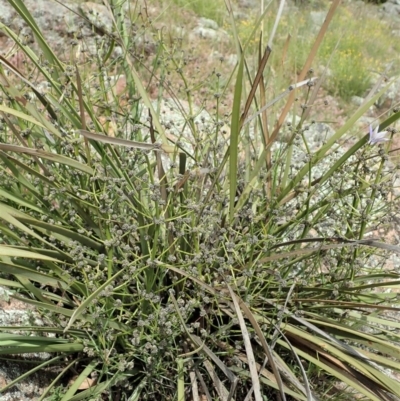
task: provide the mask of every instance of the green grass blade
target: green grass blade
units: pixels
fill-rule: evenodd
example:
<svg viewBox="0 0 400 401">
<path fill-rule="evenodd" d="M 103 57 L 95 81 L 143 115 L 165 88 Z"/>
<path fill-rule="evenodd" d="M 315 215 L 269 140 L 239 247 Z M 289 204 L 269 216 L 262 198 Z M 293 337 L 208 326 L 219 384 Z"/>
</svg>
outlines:
<svg viewBox="0 0 400 401">
<path fill-rule="evenodd" d="M 68 157 L 54 153 L 46 152 L 41 150 L 24 147 L 15 145 L 11 145 L 0 143 L 0 149 L 4 150 L 18 153 L 23 154 L 27 154 L 43 158 L 53 162 L 63 164 L 69 166 L 86 173 L 91 175 L 95 174 L 92 168 Z"/>
<path fill-rule="evenodd" d="M 64 333 L 67 332 L 74 322 L 77 319 L 84 313 L 87 308 L 95 299 L 99 297 L 99 295 L 104 289 L 106 287 L 112 283 L 116 279 L 124 273 L 125 273 L 125 269 L 122 269 L 111 277 L 100 286 L 81 303 L 78 308 L 75 309 L 67 325 L 64 330 Z"/>
<path fill-rule="evenodd" d="M 229 191 L 230 204 L 229 215 L 230 221 L 233 221 L 234 215 L 234 207 L 236 195 L 237 185 L 238 154 L 239 149 L 240 123 L 241 98 L 242 94 L 243 78 L 244 59 L 242 55 L 240 61 L 237 76 L 235 87 L 231 121 L 231 127 L 229 151 L 229 171 L 230 193 Z"/>
<path fill-rule="evenodd" d="M 35 259 L 42 260 L 57 261 L 57 259 L 48 256 L 33 252 L 27 251 L 26 251 L 6 245 L 1 245 L 0 243 L 0 257 L 8 256 L 9 257 L 18 258 L 22 258 Z"/>
<path fill-rule="evenodd" d="M 75 380 L 73 384 L 69 387 L 68 391 L 65 394 L 61 401 L 69 401 L 71 398 L 78 390 L 81 385 L 89 376 L 94 370 L 98 364 L 98 362 L 96 361 L 91 361 L 80 374 Z"/>
</svg>

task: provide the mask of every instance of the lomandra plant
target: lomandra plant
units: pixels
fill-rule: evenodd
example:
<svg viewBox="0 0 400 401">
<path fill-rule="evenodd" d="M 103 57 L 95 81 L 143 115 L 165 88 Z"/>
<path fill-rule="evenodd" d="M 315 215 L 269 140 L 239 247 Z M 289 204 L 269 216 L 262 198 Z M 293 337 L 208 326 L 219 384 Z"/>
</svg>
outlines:
<svg viewBox="0 0 400 401">
<path fill-rule="evenodd" d="M 285 400 L 350 399 L 389 400 L 400 396 L 400 386 L 396 378 L 400 356 L 399 324 L 389 313 L 398 311 L 396 294 L 385 290 L 398 287 L 399 274 L 382 270 L 379 257 L 371 251 L 399 252 L 398 247 L 364 237 L 366 233 L 389 223 L 398 203 L 391 190 L 398 166 L 389 159 L 388 142 L 370 140 L 367 128 L 359 140 L 345 135 L 384 92 L 372 91 L 361 107 L 317 149 L 312 150 L 307 132 L 313 126 L 311 110 L 321 81 L 311 76 L 312 63 L 339 2 L 334 1 L 301 73 L 278 98 L 269 98 L 266 88 L 274 83 L 267 69 L 275 31 L 284 5 L 282 1 L 265 51 L 261 40 L 256 71 L 246 56 L 247 42 L 237 37 L 231 4 L 226 3 L 239 60 L 231 82 L 216 93 L 211 122 L 201 131 L 194 112 L 194 86 L 185 75 L 185 63 L 179 64 L 162 39 L 150 65 L 133 53 L 123 4 L 106 3 L 114 21 L 113 32 L 106 32 L 95 56 L 62 62 L 48 45 L 22 1 L 12 0 L 11 4 L 30 27 L 42 52 L 33 51 L 8 26 L 0 26 L 28 60 L 23 72 L 1 57 L 3 131 L 1 135 L 0 228 L 2 233 L 0 249 L 1 284 L 13 290 L 13 297 L 36 306 L 46 326 L 19 327 L 20 334 L 10 334 L 11 327 L 1 327 L 0 352 L 5 356 L 47 351 L 53 356 L 3 388 L 4 392 L 30 373 L 57 365 L 60 372 L 39 400 L 180 400 L 189 399 L 254 400 L 277 399 Z M 190 110 L 180 107 L 180 99 L 172 96 L 185 119 L 187 130 L 168 136 L 154 102 L 146 91 L 142 75 L 158 82 L 159 98 L 173 94 L 167 64 L 182 78 Z M 108 77 L 112 72 L 125 73 L 129 95 L 125 104 L 112 90 Z M 385 139 L 394 136 L 393 125 L 400 115 L 396 112 L 381 122 L 375 136 L 386 129 Z M 221 116 L 222 96 L 232 89 L 234 93 L 231 114 Z M 301 114 L 298 124 L 289 124 L 288 112 Z M 121 46 L 122 56 L 112 57 L 112 46 Z M 38 81 L 47 81 L 47 91 L 38 90 Z M 128 18 L 141 18 L 145 14 L 132 12 Z"/>
</svg>

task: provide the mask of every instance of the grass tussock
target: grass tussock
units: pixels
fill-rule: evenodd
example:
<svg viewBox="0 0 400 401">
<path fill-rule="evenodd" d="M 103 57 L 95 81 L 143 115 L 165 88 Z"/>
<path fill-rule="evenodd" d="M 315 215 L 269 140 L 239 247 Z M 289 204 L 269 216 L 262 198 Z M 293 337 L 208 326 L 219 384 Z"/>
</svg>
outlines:
<svg viewBox="0 0 400 401">
<path fill-rule="evenodd" d="M 69 58 L 62 58 L 50 47 L 21 0 L 9 0 L 35 33 L 36 44 L 29 46 L 8 27 L 1 25 L 27 63 L 20 69 L 1 56 L 0 209 L 0 283 L 14 290 L 13 296 L 36 306 L 46 325 L 21 327 L 18 336 L 1 327 L 0 354 L 6 356 L 40 351 L 52 353 L 51 359 L 39 362 L 32 370 L 58 366 L 61 372 L 41 396 L 40 400 L 119 400 L 250 399 L 310 400 L 346 397 L 352 391 L 370 400 L 387 400 L 400 395 L 398 379 L 400 351 L 399 324 L 389 313 L 399 311 L 396 291 L 400 274 L 382 268 L 389 254 L 400 253 L 400 249 L 366 234 L 389 227 L 400 206 L 394 186 L 399 169 L 389 150 L 400 113 L 389 110 L 378 124 L 384 140 L 370 144 L 366 129 L 356 140 L 352 134 L 357 122 L 384 93 L 388 86 L 370 91 L 361 105 L 336 132 L 320 131 L 312 113 L 321 85 L 330 85 L 331 76 L 322 82 L 314 72 L 334 40 L 328 24 L 343 23 L 334 18 L 339 2 L 335 0 L 301 63 L 295 60 L 291 41 L 284 43 L 287 15 L 267 9 L 252 27 L 253 33 L 243 36 L 243 23 L 237 23 L 229 3 L 225 19 L 231 21 L 232 48 L 237 49 L 237 63 L 231 68 L 221 59 L 218 67 L 205 74 L 195 50 L 186 50 L 184 38 L 158 28 L 156 21 L 134 8 L 127 12 L 121 3 L 108 3 L 114 19 L 113 30 L 97 40 L 95 52 L 81 52 L 79 39 L 69 44 Z M 148 54 L 130 36 L 133 22 L 154 39 L 154 51 Z M 345 34 L 340 43 L 356 46 L 354 39 Z M 251 42 L 253 37 L 261 37 L 260 47 Z M 17 383 L 22 377 L 4 387 L 3 392 Z M 259 30 L 268 35 L 268 47 Z M 336 71 L 335 55 L 329 65 Z"/>
</svg>

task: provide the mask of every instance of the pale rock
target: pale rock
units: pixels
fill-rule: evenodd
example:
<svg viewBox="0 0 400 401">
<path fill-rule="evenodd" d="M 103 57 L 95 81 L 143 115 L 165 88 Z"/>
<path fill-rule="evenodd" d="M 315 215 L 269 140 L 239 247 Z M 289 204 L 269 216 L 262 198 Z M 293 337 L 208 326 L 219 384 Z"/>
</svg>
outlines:
<svg viewBox="0 0 400 401">
<path fill-rule="evenodd" d="M 202 17 L 201 17 L 198 22 L 198 25 L 203 27 L 205 28 L 209 28 L 214 30 L 218 30 L 219 28 L 218 23 L 215 21 L 214 20 Z"/>
<path fill-rule="evenodd" d="M 111 33 L 113 29 L 113 20 L 106 6 L 92 2 L 81 3 L 79 7 L 82 13 L 90 22 L 92 24 L 99 29 Z"/>
</svg>

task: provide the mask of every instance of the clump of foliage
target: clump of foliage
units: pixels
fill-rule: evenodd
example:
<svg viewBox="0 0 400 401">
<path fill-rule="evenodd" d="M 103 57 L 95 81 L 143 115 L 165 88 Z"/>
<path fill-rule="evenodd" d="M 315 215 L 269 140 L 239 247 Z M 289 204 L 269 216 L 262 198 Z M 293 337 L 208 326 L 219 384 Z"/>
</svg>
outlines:
<svg viewBox="0 0 400 401">
<path fill-rule="evenodd" d="M 398 273 L 382 271 L 379 260 L 374 266 L 372 249 L 399 252 L 399 248 L 364 238 L 366 232 L 389 223 L 398 206 L 397 198 L 390 196 L 398 167 L 389 161 L 387 144 L 367 145 L 368 135 L 344 147 L 347 132 L 384 91 L 372 93 L 346 124 L 312 151 L 314 124 L 310 111 L 320 84 L 312 75 L 311 65 L 338 4 L 335 0 L 295 83 L 277 97 L 269 99 L 263 74 L 270 58 L 274 29 L 254 71 L 247 62 L 248 42 L 242 43 L 232 23 L 239 61 L 234 74 L 224 82 L 218 70 L 212 77 L 212 99 L 204 100 L 210 119 L 196 115 L 194 100 L 198 86 L 184 72 L 190 62 L 179 47 L 169 48 L 160 37 L 156 54 L 148 63 L 131 51 L 129 24 L 146 17 L 132 12 L 127 20 L 121 3 L 109 2 L 115 21 L 114 32 L 105 34 L 94 55 L 84 54 L 84 58 L 61 61 L 47 44 L 22 0 L 10 1 L 34 32 L 41 53 L 24 45 L 16 33 L 1 25 L 28 59 L 27 71 L 19 71 L 2 56 L 2 112 L 0 196 L 0 283 L 15 290 L 14 297 L 27 301 L 41 310 L 46 327 L 21 327 L 31 335 L 8 334 L 9 328 L 1 328 L 0 353 L 4 355 L 43 351 L 54 353 L 54 357 L 38 364 L 36 369 L 62 365 L 62 371 L 40 399 L 46 399 L 54 388 L 58 400 L 180 400 L 201 394 L 208 399 L 256 398 L 309 400 L 330 398 L 338 381 L 370 400 L 390 399 L 390 394 L 400 396 L 399 383 L 384 370 L 399 371 L 399 324 L 382 314 L 388 310 L 396 310 L 397 294 L 378 291 L 398 283 Z M 163 120 L 159 107 L 167 94 L 185 119 L 181 127 L 172 119 Z M 128 90 L 122 97 L 113 92 L 111 75 L 125 74 Z M 151 101 L 141 77 L 156 81 L 159 99 Z M 380 131 L 391 126 L 400 116 L 397 111 L 380 123 Z M 224 113 L 224 98 L 233 89 L 232 113 Z M 298 123 L 287 122 L 288 112 L 302 115 Z M 170 77 L 175 74 L 183 79 L 179 88 L 174 88 Z M 73 371 L 79 373 L 65 390 L 60 390 Z M 173 93 L 187 94 L 187 108 Z M 113 56 L 112 46 L 121 46 L 121 55 Z M 47 91 L 37 90 L 41 81 L 47 81 Z M 228 2 L 228 14 L 234 23 L 232 9 Z"/>
<path fill-rule="evenodd" d="M 211 19 L 215 21 L 219 24 L 222 24 L 226 14 L 224 11 L 224 2 L 221 0 L 209 0 L 199 1 L 177 0 L 173 0 L 173 3 L 180 8 L 190 10 L 194 12 L 198 15 L 205 18 Z"/>
<path fill-rule="evenodd" d="M 345 102 L 349 102 L 353 96 L 365 96 L 373 84 L 373 77 L 384 73 L 390 75 L 398 69 L 398 59 L 397 55 L 399 51 L 398 41 L 392 39 L 394 26 L 378 18 L 374 14 L 376 7 L 371 7 L 350 6 L 340 8 L 332 23 L 331 28 L 326 34 L 315 60 L 314 64 L 319 74 L 327 66 L 327 77 L 322 86 L 330 93 L 341 98 Z M 283 14 L 282 19 L 277 31 L 276 45 L 286 50 L 271 56 L 270 68 L 276 71 L 284 65 L 287 76 L 282 85 L 293 76 L 293 72 L 299 72 L 306 60 L 314 40 L 313 30 L 319 27 L 318 19 L 322 23 L 330 3 L 323 2 L 314 7 L 306 4 L 307 10 L 292 8 Z M 238 25 L 239 32 L 246 37 L 251 34 L 253 24 L 251 19 L 242 19 Z M 266 28 L 263 35 L 267 38 L 273 24 L 273 10 L 269 10 L 267 14 L 270 18 L 265 19 L 264 24 Z M 254 37 L 250 44 L 256 47 L 258 38 Z M 317 16 L 313 20 L 312 12 Z"/>
<path fill-rule="evenodd" d="M 327 33 L 325 42 L 321 49 L 321 61 L 326 65 L 334 52 L 334 56 L 329 66 L 330 70 L 330 76 L 327 82 L 327 89 L 332 93 L 339 96 L 344 100 L 350 100 L 352 96 L 364 96 L 371 86 L 371 75 L 388 72 L 388 65 L 392 64 L 393 71 L 397 66 L 397 57 L 390 57 L 398 51 L 396 41 L 389 41 L 392 34 L 390 26 L 383 21 L 374 18 L 362 11 L 358 13 L 343 9 L 333 23 L 332 29 Z M 374 34 L 370 35 L 370 25 L 374 25 Z M 365 23 L 365 18 L 369 18 L 369 23 Z"/>
</svg>

